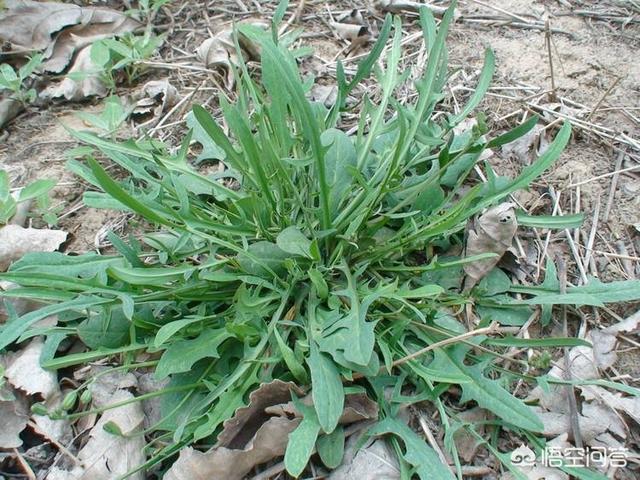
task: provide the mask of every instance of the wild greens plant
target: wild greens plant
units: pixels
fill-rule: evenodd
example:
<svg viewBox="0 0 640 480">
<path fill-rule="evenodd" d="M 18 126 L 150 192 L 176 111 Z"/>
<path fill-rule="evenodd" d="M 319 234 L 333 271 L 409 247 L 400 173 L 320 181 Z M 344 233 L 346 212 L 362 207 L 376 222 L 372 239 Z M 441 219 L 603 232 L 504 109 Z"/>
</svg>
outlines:
<svg viewBox="0 0 640 480">
<path fill-rule="evenodd" d="M 515 287 L 501 271 L 495 271 L 469 293 L 460 293 L 463 264 L 487 257 L 462 258 L 447 254 L 453 245 L 462 244 L 465 225 L 474 215 L 528 185 L 552 165 L 570 139 L 570 125 L 563 125 L 546 151 L 515 179 L 497 176 L 488 163 L 479 161 L 483 152 L 519 138 L 536 125 L 535 117 L 510 132 L 491 138 L 480 112 L 472 129 L 456 129 L 480 104 L 494 72 L 494 55 L 488 50 L 476 90 L 457 114 L 441 110 L 448 76 L 445 38 L 454 14 L 451 6 L 438 27 L 428 9 L 420 10 L 428 61 L 415 85 L 416 97 L 398 98 L 396 91 L 408 78 L 398 70 L 402 53 L 400 20 L 387 17 L 369 54 L 350 79 L 339 62 L 337 69 L 338 96 L 330 109 L 307 99 L 312 82 L 301 77 L 290 37 L 278 38 L 276 34 L 247 25 L 239 26 L 243 35 L 261 46 L 260 70 L 255 72 L 239 59 L 236 101 L 219 98 L 226 129 L 201 106 L 193 107 L 193 129 L 176 152 L 149 140 L 114 142 L 83 131 L 75 134 L 127 173 L 111 174 L 92 156 L 69 167 L 96 188 L 84 196 L 88 205 L 134 213 L 151 227 L 141 238 L 109 236 L 117 252 L 107 255 L 29 254 L 0 277 L 20 285 L 3 296 L 37 298 L 48 305 L 9 321 L 0 332 L 0 349 L 37 334 L 46 335 L 44 366 L 54 370 L 106 357 L 118 357 L 126 369 L 151 368 L 157 379 L 170 381 L 161 394 L 163 420 L 146 432 L 160 442 L 149 444 L 150 465 L 168 458 L 184 446 L 196 442 L 213 443 L 222 425 L 259 384 L 274 379 L 290 380 L 310 390 L 314 402 L 306 419 L 312 433 L 288 448 L 308 453 L 286 467 L 294 476 L 301 473 L 317 439 L 335 433 L 347 390 L 361 389 L 381 405 L 381 419 L 371 434 L 394 433 L 404 442 L 404 458 L 422 478 L 453 478 L 431 448 L 394 417 L 401 405 L 427 401 L 438 413 L 448 449 L 462 478 L 453 432 L 474 426 L 455 420 L 456 407 L 472 400 L 496 415 L 488 423 L 497 432 L 507 428 L 540 449 L 544 444 L 541 422 L 529 406 L 508 391 L 509 382 L 517 378 L 535 379 L 492 363 L 500 350 L 523 340 L 479 335 L 447 343 L 467 330 L 457 313 L 474 304 L 483 329 L 493 321 L 521 325 L 531 314 L 531 305 L 561 303 L 593 305 L 638 297 L 637 285 L 592 283 L 560 295 L 547 283 L 539 287 Z M 372 72 L 381 90 L 375 101 L 364 96 L 356 135 L 348 136 L 339 128 L 349 94 Z M 190 145 L 194 139 L 227 168 L 222 173 L 202 174 L 190 160 Z M 55 351 L 64 338 L 77 336 L 87 347 L 86 352 L 58 356 Z M 581 344 L 580 340 L 547 338 L 532 342 L 532 349 Z M 498 452 L 496 435 L 482 440 L 511 469 L 508 458 Z M 58 327 L 34 328 L 36 321 L 57 314 Z M 476 165 L 485 172 L 484 184 L 470 174 Z M 448 395 L 452 385 L 461 387 L 462 398 Z M 151 359 L 137 364 L 137 353 L 152 353 Z M 75 417 L 84 413 L 54 412 L 59 417 Z"/>
<path fill-rule="evenodd" d="M 6 89 L 10 92 L 11 97 L 24 104 L 32 103 L 35 99 L 38 93 L 34 89 L 27 86 L 27 80 L 42 63 L 43 59 L 43 54 L 34 54 L 24 65 L 17 69 L 12 68 L 8 63 L 4 63 L 0 64 L 0 90 Z"/>
<path fill-rule="evenodd" d="M 119 38 L 109 38 L 96 41 L 91 45 L 91 59 L 99 71 L 101 79 L 110 90 L 115 90 L 119 74 L 122 73 L 127 84 L 132 85 L 146 70 L 143 61 L 150 59 L 165 39 L 161 36 L 156 36 L 148 29 L 143 35 L 126 34 Z"/>
<path fill-rule="evenodd" d="M 0 170 L 0 227 L 10 222 L 18 211 L 18 206 L 22 203 L 35 201 L 37 209 L 47 223 L 51 224 L 55 224 L 57 220 L 56 215 L 50 207 L 49 191 L 55 187 L 56 183 L 54 180 L 46 179 L 37 180 L 23 187 L 14 195 L 12 192 L 9 175 L 5 170 Z"/>
</svg>

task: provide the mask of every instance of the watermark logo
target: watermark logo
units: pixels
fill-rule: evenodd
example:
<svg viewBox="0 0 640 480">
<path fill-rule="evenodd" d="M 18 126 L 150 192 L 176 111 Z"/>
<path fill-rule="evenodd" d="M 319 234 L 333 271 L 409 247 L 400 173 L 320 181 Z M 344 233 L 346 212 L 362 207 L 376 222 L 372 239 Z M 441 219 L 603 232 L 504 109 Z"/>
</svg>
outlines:
<svg viewBox="0 0 640 480">
<path fill-rule="evenodd" d="M 627 466 L 627 457 L 628 449 L 623 447 L 586 447 L 582 448 L 574 447 L 560 447 L 548 446 L 543 450 L 541 455 L 537 458 L 534 451 L 527 447 L 522 445 L 511 453 L 511 462 L 516 466 L 529 467 L 540 466 L 553 467 L 596 468 L 618 467 L 619 468 Z"/>
</svg>

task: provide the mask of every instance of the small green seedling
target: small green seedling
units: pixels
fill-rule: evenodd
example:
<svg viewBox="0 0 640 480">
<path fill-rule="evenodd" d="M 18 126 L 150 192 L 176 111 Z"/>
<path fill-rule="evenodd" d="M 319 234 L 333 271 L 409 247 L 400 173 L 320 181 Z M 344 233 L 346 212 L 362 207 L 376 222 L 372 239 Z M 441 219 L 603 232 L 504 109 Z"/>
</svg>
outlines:
<svg viewBox="0 0 640 480">
<path fill-rule="evenodd" d="M 25 65 L 16 70 L 8 64 L 4 63 L 0 65 L 0 89 L 5 89 L 10 91 L 13 98 L 24 104 L 30 103 L 34 101 L 37 95 L 36 90 L 25 85 L 27 80 L 42 63 L 43 58 L 43 54 L 34 54 Z"/>
<path fill-rule="evenodd" d="M 120 97 L 114 95 L 109 97 L 105 101 L 104 108 L 100 114 L 94 114 L 86 112 L 79 112 L 75 115 L 92 127 L 102 130 L 105 135 L 113 135 L 129 116 L 132 110 L 130 106 L 124 105 Z"/>
<path fill-rule="evenodd" d="M 37 180 L 21 189 L 16 193 L 12 193 L 10 185 L 9 177 L 6 171 L 0 169 L 0 225 L 7 224 L 16 213 L 20 203 L 36 200 L 38 212 L 42 214 L 43 219 L 50 224 L 56 224 L 56 218 L 54 214 L 49 211 L 49 198 L 48 193 L 57 183 L 53 180 L 45 179 Z"/>
<path fill-rule="evenodd" d="M 102 80 L 110 90 L 114 90 L 117 84 L 118 72 L 123 72 L 127 84 L 131 85 L 147 70 L 143 62 L 151 58 L 163 41 L 164 37 L 155 35 L 147 31 L 144 35 L 137 36 L 132 34 L 127 34 L 117 39 L 112 38 L 99 40 L 91 46 L 91 60 L 101 71 Z"/>
</svg>

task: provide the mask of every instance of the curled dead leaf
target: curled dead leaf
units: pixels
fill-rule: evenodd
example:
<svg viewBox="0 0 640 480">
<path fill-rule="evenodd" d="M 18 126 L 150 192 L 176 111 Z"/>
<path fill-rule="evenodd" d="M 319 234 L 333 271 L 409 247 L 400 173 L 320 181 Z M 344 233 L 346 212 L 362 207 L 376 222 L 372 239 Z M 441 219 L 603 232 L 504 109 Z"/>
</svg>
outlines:
<svg viewBox="0 0 640 480">
<path fill-rule="evenodd" d="M 182 450 L 179 458 L 165 476 L 165 480 L 207 480 L 211 479 L 240 480 L 256 466 L 283 455 L 286 449 L 289 434 L 295 430 L 301 420 L 301 416 L 292 402 L 287 401 L 294 395 L 298 396 L 304 394 L 294 383 L 275 380 L 269 383 L 263 384 L 250 394 L 248 405 L 237 410 L 232 418 L 223 423 L 223 430 L 218 436 L 218 441 L 215 447 L 205 453 L 189 448 Z M 378 417 L 378 406 L 364 394 L 351 394 L 346 397 L 341 423 L 348 424 L 363 420 L 374 419 Z M 312 400 L 310 394 L 300 400 L 304 403 L 311 404 Z"/>
<path fill-rule="evenodd" d="M 475 456 L 480 446 L 478 439 L 467 430 L 463 428 L 456 430 L 454 435 L 454 439 L 458 455 L 467 462 L 471 462 Z M 485 430 L 484 425 L 488 418 L 488 411 L 479 407 L 475 407 L 461 412 L 456 415 L 456 420 L 461 422 L 474 424 L 478 434 L 483 435 Z"/>
<path fill-rule="evenodd" d="M 517 222 L 513 203 L 506 202 L 489 209 L 470 224 L 467 230 L 467 238 L 464 256 L 468 257 L 485 253 L 495 253 L 496 257 L 465 264 L 464 269 L 466 276 L 464 284 L 464 291 L 468 291 L 481 279 L 492 270 L 506 251 L 510 248 L 517 229 Z"/>
<path fill-rule="evenodd" d="M 141 402 L 135 401 L 116 408 L 107 409 L 93 427 L 89 435 L 89 440 L 78 452 L 77 457 L 81 463 L 68 470 L 61 468 L 52 469 L 46 480 L 78 480 L 82 479 L 103 480 L 111 480 L 121 477 L 145 463 L 146 459 L 144 451 L 145 439 L 139 432 L 144 426 L 144 415 Z M 134 396 L 130 391 L 118 389 L 112 393 L 107 404 L 113 404 L 133 400 Z M 115 425 L 122 435 L 110 434 L 105 428 L 106 424 Z M 135 480 L 144 480 L 144 472 L 138 472 L 126 477 Z"/>
<path fill-rule="evenodd" d="M 69 70 L 65 78 L 59 83 L 51 85 L 39 94 L 42 99 L 48 99 L 63 98 L 74 101 L 80 100 L 92 96 L 104 97 L 108 91 L 106 87 L 100 78 L 98 69 L 91 59 L 91 46 L 87 46 L 79 51 L 72 66 Z"/>
<path fill-rule="evenodd" d="M 407 12 L 418 12 L 421 7 L 427 7 L 434 15 L 441 16 L 446 12 L 446 8 L 410 0 L 376 0 L 373 5 L 378 9 L 384 12 L 398 13 Z"/>
<path fill-rule="evenodd" d="M 358 393 L 356 394 L 350 394 L 345 397 L 345 400 L 343 412 L 339 420 L 339 424 L 345 425 L 354 423 L 359 421 L 377 419 L 378 417 L 378 405 L 364 394 Z M 301 413 L 297 410 L 292 402 L 288 402 L 281 404 L 272 406 L 265 409 L 266 413 L 274 415 L 285 416 L 293 416 L 300 417 Z M 302 403 L 309 406 L 313 404 L 312 395 L 308 395 L 301 399 Z"/>
<path fill-rule="evenodd" d="M 1 129 L 14 118 L 24 109 L 24 105 L 20 102 L 12 98 L 2 98 L 0 101 L 0 129 Z"/>
<path fill-rule="evenodd" d="M 283 403 L 288 401 L 294 392 L 298 397 L 303 394 L 302 390 L 293 383 L 276 380 L 261 385 L 249 395 L 249 404 L 237 410 L 233 417 L 224 422 L 222 432 L 218 435 L 216 446 L 235 448 L 246 445 L 264 422 L 270 418 L 269 407 Z"/>
<path fill-rule="evenodd" d="M 531 164 L 534 159 L 538 157 L 540 153 L 546 150 L 549 144 L 547 136 L 547 129 L 541 125 L 536 125 L 534 128 L 518 139 L 502 146 L 501 149 L 503 157 L 505 157 L 527 166 Z"/>
<path fill-rule="evenodd" d="M 146 83 L 141 90 L 132 112 L 133 115 L 146 115 L 151 113 L 156 117 L 165 112 L 176 104 L 178 97 L 177 89 L 166 79 L 162 80 L 153 80 Z"/>
<path fill-rule="evenodd" d="M 204 453 L 191 448 L 187 448 L 182 450 L 178 459 L 167 472 L 163 480 L 210 480 L 214 479 L 235 480 L 240 480 L 256 466 L 283 455 L 288 441 L 288 435 L 298 426 L 300 419 L 291 419 L 279 417 L 272 417 L 261 425 L 250 442 L 242 449 L 233 449 L 222 447 L 218 447 Z"/>
<path fill-rule="evenodd" d="M 196 57 L 205 67 L 220 71 L 225 81 L 225 87 L 230 89 L 234 83 L 232 65 L 238 65 L 237 51 L 233 38 L 233 30 L 230 28 L 226 28 L 204 41 L 195 51 Z M 238 42 L 241 48 L 242 53 L 250 60 L 254 60 L 259 58 L 260 52 L 259 45 L 256 45 L 250 40 L 240 33 L 238 33 Z M 241 23 L 249 24 L 256 27 L 265 29 L 267 25 L 261 22 L 251 21 L 249 20 Z"/>
<path fill-rule="evenodd" d="M 56 73 L 63 71 L 76 53 L 97 40 L 132 31 L 140 26 L 139 22 L 121 12 L 107 8 L 89 7 L 59 2 L 41 2 L 29 0 L 5 0 L 6 9 L 0 16 L 0 40 L 9 44 L 12 54 L 24 54 L 39 50 L 44 50 L 45 61 L 42 66 L 45 71 Z"/>
<path fill-rule="evenodd" d="M 0 271 L 6 271 L 9 266 L 13 261 L 17 260 L 27 253 L 32 252 L 48 252 L 57 250 L 67 237 L 67 233 L 59 230 L 24 228 L 17 225 L 6 225 L 0 228 Z"/>
</svg>

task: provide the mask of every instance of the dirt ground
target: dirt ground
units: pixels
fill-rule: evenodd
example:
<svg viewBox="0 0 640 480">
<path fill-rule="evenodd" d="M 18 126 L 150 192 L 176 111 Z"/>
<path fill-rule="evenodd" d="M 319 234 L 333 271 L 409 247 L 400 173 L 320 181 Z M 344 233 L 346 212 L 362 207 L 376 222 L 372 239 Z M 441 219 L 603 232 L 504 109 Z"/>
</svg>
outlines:
<svg viewBox="0 0 640 480">
<path fill-rule="evenodd" d="M 579 285 L 587 275 L 609 280 L 640 278 L 640 24 L 640 9 L 630 1 L 530 0 L 459 0 L 459 12 L 448 41 L 452 74 L 443 108 L 456 109 L 473 91 L 487 46 L 496 54 L 496 72 L 491 90 L 479 108 L 486 114 L 490 129 L 497 134 L 538 113 L 546 124 L 517 144 L 494 152 L 489 160 L 498 174 L 515 174 L 532 161 L 537 150 L 544 150 L 564 118 L 573 122 L 573 139 L 556 165 L 528 191 L 518 193 L 514 199 L 531 214 L 585 213 L 585 225 L 574 231 L 538 232 L 538 237 L 529 233 L 521 235 L 516 250 L 522 267 L 534 279 L 542 279 L 540 244 L 547 239 L 549 252 L 563 252 L 569 263 L 569 281 Z M 82 206 L 82 193 L 87 187 L 65 168 L 69 150 L 79 145 L 65 129 L 86 127 L 74 114 L 79 111 L 97 112 L 103 107 L 100 98 L 78 103 L 57 103 L 28 108 L 0 132 L 0 168 L 7 169 L 17 186 L 42 177 L 58 180 L 53 196 L 60 220 L 58 226 L 71 234 L 63 250 L 67 252 L 83 252 L 107 247 L 106 230 L 127 231 L 127 217 Z M 146 80 L 168 78 L 185 102 L 162 121 L 154 136 L 176 147 L 186 131 L 185 116 L 192 103 L 206 104 L 216 111 L 217 98 L 225 76 L 190 68 L 199 64 L 193 53 L 203 40 L 237 20 L 268 19 L 276 6 L 269 2 L 245 0 L 210 1 L 206 2 L 170 2 L 155 19 L 167 38 L 154 61 L 170 66 L 152 66 L 137 85 L 116 91 L 122 98 L 133 94 Z M 350 69 L 368 48 L 367 44 L 350 52 L 350 44 L 331 28 L 332 22 L 356 9 L 362 13 L 362 22 L 374 39 L 384 14 L 372 4 L 394 2 L 328 1 L 313 0 L 291 4 L 284 21 L 293 14 L 291 25 L 305 28 L 301 41 L 314 47 L 316 53 L 302 65 L 324 85 L 333 85 L 336 59 L 342 59 Z M 640 354 L 637 345 L 621 354 L 616 368 L 632 382 L 640 381 Z M 624 304 L 587 320 L 606 323 L 636 311 L 638 306 Z M 405 69 L 418 69 L 424 64 L 417 40 L 406 43 Z M 416 13 L 403 9 L 401 13 L 409 40 L 417 38 Z M 118 134 L 121 138 L 142 132 L 131 120 Z M 120 2 L 108 1 L 109 7 L 125 9 Z M 449 2 L 433 2 L 437 6 L 446 6 Z"/>
</svg>

